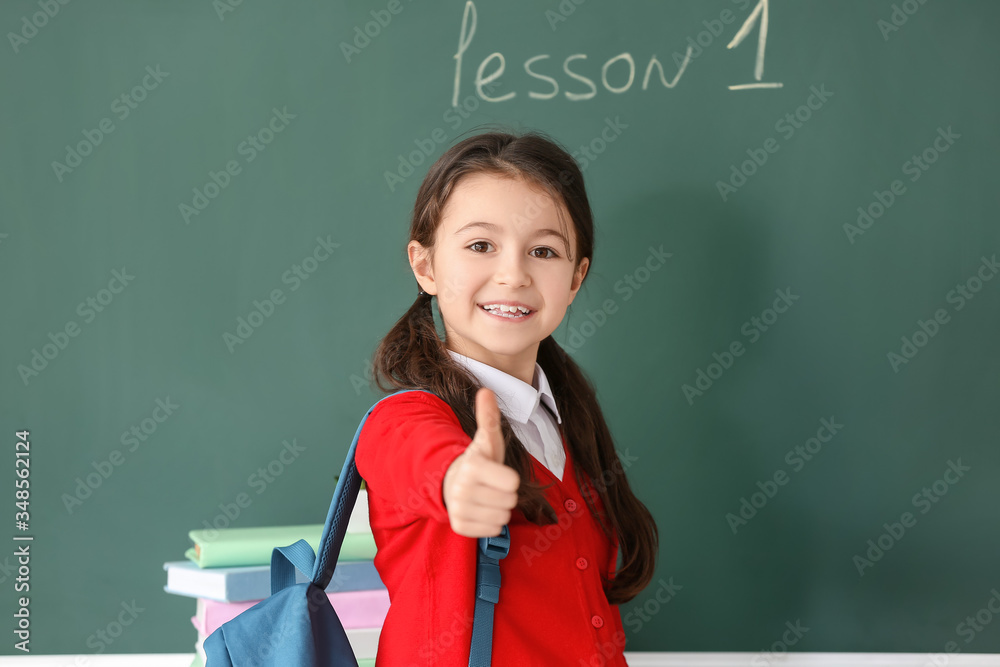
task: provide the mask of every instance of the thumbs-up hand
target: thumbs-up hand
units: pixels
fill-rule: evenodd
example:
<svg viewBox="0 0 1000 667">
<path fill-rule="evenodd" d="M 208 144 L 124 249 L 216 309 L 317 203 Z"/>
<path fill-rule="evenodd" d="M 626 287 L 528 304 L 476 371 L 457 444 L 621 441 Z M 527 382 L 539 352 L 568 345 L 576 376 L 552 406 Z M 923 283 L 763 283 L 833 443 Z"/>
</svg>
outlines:
<svg viewBox="0 0 1000 667">
<path fill-rule="evenodd" d="M 493 391 L 481 387 L 477 392 L 475 409 L 477 428 L 475 435 L 465 451 L 455 459 L 446 472 L 443 482 L 443 496 L 452 529 L 458 534 L 469 537 L 490 537 L 500 535 L 503 526 L 509 522 L 512 509 L 517 505 L 517 492 L 520 482 L 519 474 L 511 467 L 504 465 L 505 445 L 500 425 L 500 412 Z"/>
</svg>

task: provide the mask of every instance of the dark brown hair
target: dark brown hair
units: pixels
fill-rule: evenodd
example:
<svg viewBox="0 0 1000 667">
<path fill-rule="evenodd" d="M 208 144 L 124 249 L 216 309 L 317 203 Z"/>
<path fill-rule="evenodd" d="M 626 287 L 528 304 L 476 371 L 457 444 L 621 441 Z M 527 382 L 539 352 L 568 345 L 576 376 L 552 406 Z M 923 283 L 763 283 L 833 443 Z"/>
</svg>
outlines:
<svg viewBox="0 0 1000 667">
<path fill-rule="evenodd" d="M 622 564 L 611 583 L 604 578 L 604 590 L 611 605 L 631 601 L 652 580 L 658 548 L 658 530 L 650 512 L 631 490 L 589 378 L 550 335 L 540 342 L 537 358 L 555 398 L 578 483 L 590 509 L 608 538 L 617 533 Z M 413 209 L 409 237 L 433 252 L 436 234 L 448 196 L 465 175 L 489 172 L 505 178 L 519 178 L 547 193 L 569 212 L 576 234 L 576 269 L 584 256 L 592 261 L 594 242 L 593 221 L 581 171 L 575 161 L 559 144 L 541 132 L 512 133 L 495 130 L 466 138 L 448 149 L 430 168 L 419 189 Z M 436 330 L 430 296 L 419 296 L 378 345 L 373 358 L 373 375 L 378 388 L 386 393 L 403 389 L 423 389 L 437 395 L 451 407 L 469 438 L 475 435 L 475 394 L 482 384 L 451 357 Z M 557 518 L 534 474 L 530 455 L 515 436 L 506 417 L 501 412 L 501 427 L 506 445 L 505 464 L 516 470 L 521 477 L 517 509 L 536 525 L 556 524 Z M 593 492 L 600 496 L 606 515 L 597 512 L 592 497 Z"/>
</svg>

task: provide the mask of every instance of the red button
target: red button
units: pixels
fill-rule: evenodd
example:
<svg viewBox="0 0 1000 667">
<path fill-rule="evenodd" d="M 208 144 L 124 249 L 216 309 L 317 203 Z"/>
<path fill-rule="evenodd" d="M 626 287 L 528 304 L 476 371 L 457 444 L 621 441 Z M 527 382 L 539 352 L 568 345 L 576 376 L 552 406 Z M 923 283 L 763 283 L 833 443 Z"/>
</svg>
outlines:
<svg viewBox="0 0 1000 667">
<path fill-rule="evenodd" d="M 601 628 L 604 623 L 603 619 L 598 615 L 594 615 L 591 620 L 594 627 L 597 628 Z"/>
<path fill-rule="evenodd" d="M 571 512 L 576 511 L 577 507 L 577 503 L 572 499 L 567 499 L 564 504 L 565 509 Z"/>
<path fill-rule="evenodd" d="M 588 562 L 586 558 L 581 557 L 576 560 L 576 565 L 578 569 L 583 570 L 588 567 Z"/>
</svg>

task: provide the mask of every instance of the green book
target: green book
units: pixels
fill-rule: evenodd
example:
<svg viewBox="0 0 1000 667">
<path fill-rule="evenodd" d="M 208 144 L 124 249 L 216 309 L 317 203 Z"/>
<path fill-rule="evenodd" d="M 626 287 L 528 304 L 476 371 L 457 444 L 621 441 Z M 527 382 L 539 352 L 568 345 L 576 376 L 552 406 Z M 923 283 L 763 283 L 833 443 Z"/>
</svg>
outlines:
<svg viewBox="0 0 1000 667">
<path fill-rule="evenodd" d="M 195 544 L 185 552 L 185 556 L 201 567 L 226 567 L 270 565 L 273 548 L 294 544 L 298 539 L 305 539 L 315 552 L 319 546 L 325 524 L 310 524 L 312 525 L 191 530 L 188 535 Z M 369 532 L 347 532 L 339 556 L 340 561 L 373 560 L 377 550 L 373 535 Z"/>
</svg>

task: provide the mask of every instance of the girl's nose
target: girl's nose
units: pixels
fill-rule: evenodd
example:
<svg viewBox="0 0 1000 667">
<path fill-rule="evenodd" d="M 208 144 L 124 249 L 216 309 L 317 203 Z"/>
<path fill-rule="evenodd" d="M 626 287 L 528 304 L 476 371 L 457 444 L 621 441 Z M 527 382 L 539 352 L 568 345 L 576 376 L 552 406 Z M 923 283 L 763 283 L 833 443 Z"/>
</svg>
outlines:
<svg viewBox="0 0 1000 667">
<path fill-rule="evenodd" d="M 498 264 L 495 274 L 495 279 L 497 283 L 513 287 L 518 287 L 530 284 L 530 277 L 527 271 L 525 259 L 518 254 L 510 253 L 502 254 L 498 260 Z"/>
</svg>

